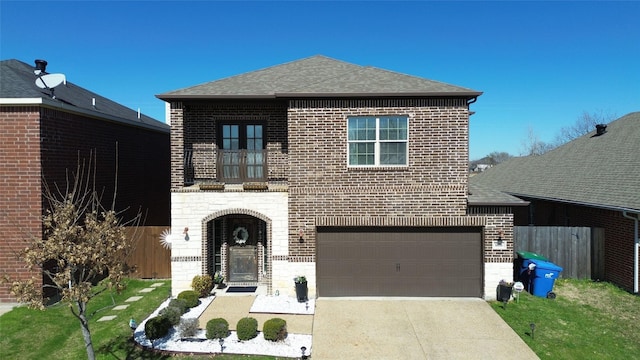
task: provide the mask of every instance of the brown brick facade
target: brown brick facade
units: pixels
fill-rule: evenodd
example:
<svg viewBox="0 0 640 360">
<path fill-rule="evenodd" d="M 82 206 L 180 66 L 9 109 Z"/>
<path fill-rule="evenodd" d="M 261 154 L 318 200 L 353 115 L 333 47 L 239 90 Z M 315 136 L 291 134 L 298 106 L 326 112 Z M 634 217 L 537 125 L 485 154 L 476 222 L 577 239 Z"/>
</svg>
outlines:
<svg viewBox="0 0 640 360">
<path fill-rule="evenodd" d="M 30 237 L 42 237 L 42 232 L 40 223 L 41 205 L 41 199 L 40 138 L 39 107 L 0 107 L 0 120 L 2 127 L 0 134 L 0 212 L 0 232 L 3 236 L 0 240 L 0 276 L 8 275 L 13 278 L 25 280 L 36 274 L 28 271 L 23 263 L 16 256 L 16 251 L 24 246 L 24 242 Z M 10 302 L 16 300 L 10 295 L 8 286 L 4 285 L 0 287 L 0 302 Z"/>
<path fill-rule="evenodd" d="M 239 101 L 222 100 L 173 102 L 171 106 L 172 120 L 171 144 L 172 154 L 171 189 L 175 193 L 206 191 L 244 191 L 227 185 L 213 188 L 210 183 L 219 183 L 215 167 L 219 126 L 226 122 L 265 122 L 267 132 L 269 192 L 277 188 L 288 193 L 288 254 L 270 257 L 272 261 L 287 261 L 291 263 L 312 263 L 316 261 L 316 229 L 320 226 L 456 227 L 477 229 L 482 232 L 484 263 L 511 263 L 513 259 L 513 217 L 511 207 L 495 207 L 479 208 L 470 214 L 468 204 L 468 130 L 469 112 L 466 98 L 439 99 L 422 98 L 418 99 L 337 99 Z M 409 118 L 409 149 L 408 166 L 367 168 L 347 166 L 347 117 L 352 116 L 378 116 L 401 115 Z M 194 183 L 202 188 L 186 183 L 184 153 L 192 153 Z M 493 242 L 500 237 L 508 244 L 506 250 L 493 250 Z M 300 241 L 300 231 L 304 234 L 304 241 Z M 212 220 L 214 215 L 208 215 L 207 220 Z"/>
<path fill-rule="evenodd" d="M 171 190 L 177 190 L 183 187 L 185 183 L 184 164 L 184 156 L 185 150 L 193 152 L 194 169 L 196 182 L 217 181 L 215 163 L 218 148 L 217 144 L 218 128 L 222 122 L 261 122 L 266 124 L 267 136 L 266 148 L 268 152 L 268 181 L 287 181 L 288 164 L 287 109 L 287 103 L 282 101 L 274 102 L 257 101 L 251 102 L 237 102 L 229 101 L 208 103 L 198 102 L 175 102 L 171 104 L 171 120 L 172 124 L 171 139 Z"/>
<path fill-rule="evenodd" d="M 16 250 L 23 247 L 29 236 L 41 237 L 42 193 L 42 178 L 51 186 L 56 183 L 65 188 L 67 171 L 76 172 L 79 160 L 86 164 L 92 151 L 96 158 L 96 190 L 104 192 L 106 204 L 110 204 L 115 182 L 116 154 L 118 158 L 118 183 L 116 209 L 124 210 L 123 217 L 128 220 L 140 209 L 146 216 L 145 225 L 166 225 L 170 224 L 169 135 L 166 131 L 145 129 L 103 119 L 99 119 L 43 106 L 1 106 L 0 111 L 1 128 L 0 143 L 0 178 L 0 230 L 3 234 L 0 244 L 0 274 L 6 272 L 13 277 L 27 277 L 24 265 L 15 255 Z M 0 289 L 0 302 L 12 301 L 7 288 Z"/>
<path fill-rule="evenodd" d="M 110 203 L 116 181 L 116 167 L 117 169 L 117 186 L 116 209 L 124 211 L 123 218 L 130 219 L 140 210 L 146 213 L 145 225 L 153 226 L 170 224 L 169 184 L 169 145 L 167 133 L 128 126 L 109 121 L 102 121 L 75 114 L 43 107 L 41 120 L 42 134 L 41 142 L 42 150 L 43 175 L 48 183 L 65 184 L 67 168 L 75 172 L 78 160 L 87 162 L 92 152 L 96 155 L 97 189 L 104 189 L 103 193 L 110 197 L 106 200 Z"/>
<path fill-rule="evenodd" d="M 367 226 L 373 218 L 405 217 L 409 218 L 432 217 L 458 217 L 466 215 L 468 147 L 468 109 L 464 100 L 420 99 L 379 99 L 371 100 L 291 100 L 288 112 L 290 152 L 289 185 L 289 223 L 290 233 L 289 246 L 290 256 L 313 256 L 315 252 L 315 218 L 333 216 L 352 217 L 354 226 Z M 383 115 L 404 115 L 409 117 L 409 165 L 405 167 L 355 168 L 347 166 L 347 117 L 362 115 L 372 116 Z M 297 233 L 302 227 L 308 234 L 304 243 L 297 242 Z"/>
</svg>

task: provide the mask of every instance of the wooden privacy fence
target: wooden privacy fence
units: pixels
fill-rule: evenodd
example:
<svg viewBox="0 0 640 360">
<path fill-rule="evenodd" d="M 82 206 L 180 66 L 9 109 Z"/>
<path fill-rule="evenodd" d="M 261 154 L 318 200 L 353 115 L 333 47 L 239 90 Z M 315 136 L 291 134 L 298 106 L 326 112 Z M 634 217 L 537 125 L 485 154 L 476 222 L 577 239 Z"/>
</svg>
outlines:
<svg viewBox="0 0 640 360">
<path fill-rule="evenodd" d="M 136 271 L 131 276 L 137 278 L 171 278 L 171 250 L 163 247 L 160 242 L 160 237 L 163 231 L 171 227 L 165 226 L 141 226 L 137 228 L 128 228 L 128 236 L 137 238 L 135 249 L 130 258 L 130 265 L 136 265 Z M 136 242 L 136 239 L 131 240 Z"/>
<path fill-rule="evenodd" d="M 514 232 L 515 252 L 526 251 L 537 253 L 546 257 L 553 263 L 563 268 L 560 277 L 571 278 L 604 279 L 604 229 L 600 228 L 578 227 L 536 226 L 514 226 Z"/>
</svg>

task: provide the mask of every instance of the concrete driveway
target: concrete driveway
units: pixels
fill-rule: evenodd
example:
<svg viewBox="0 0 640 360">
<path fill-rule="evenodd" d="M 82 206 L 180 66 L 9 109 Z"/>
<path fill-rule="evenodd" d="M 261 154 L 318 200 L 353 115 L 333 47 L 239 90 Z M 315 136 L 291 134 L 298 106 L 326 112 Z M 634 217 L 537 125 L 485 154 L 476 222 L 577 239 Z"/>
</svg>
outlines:
<svg viewBox="0 0 640 360">
<path fill-rule="evenodd" d="M 313 330 L 312 358 L 316 360 L 325 359 L 466 359 L 539 359 L 535 354 L 520 338 L 491 308 L 488 303 L 481 299 L 385 298 L 319 298 L 316 302 Z"/>
</svg>

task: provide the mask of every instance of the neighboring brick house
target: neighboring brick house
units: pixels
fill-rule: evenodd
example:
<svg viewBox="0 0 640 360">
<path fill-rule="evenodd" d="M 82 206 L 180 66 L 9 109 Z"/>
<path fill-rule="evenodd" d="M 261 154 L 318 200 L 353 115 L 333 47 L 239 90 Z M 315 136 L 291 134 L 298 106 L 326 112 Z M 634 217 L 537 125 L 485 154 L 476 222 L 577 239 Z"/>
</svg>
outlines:
<svg viewBox="0 0 640 360">
<path fill-rule="evenodd" d="M 41 217 L 45 209 L 43 178 L 53 190 L 54 184 L 65 187 L 67 172 L 76 172 L 79 160 L 88 164 L 91 154 L 95 154 L 96 190 L 104 189 L 105 200 L 110 204 L 113 195 L 117 159 L 117 188 L 116 209 L 123 211 L 124 219 L 131 219 L 140 209 L 146 216 L 144 225 L 168 225 L 170 220 L 169 188 L 170 156 L 169 126 L 80 87 L 70 82 L 62 83 L 52 91 L 37 87 L 34 67 L 17 60 L 0 61 L 0 233 L 0 276 L 9 275 L 13 278 L 28 279 L 32 274 L 15 254 L 31 236 L 42 236 Z M 7 287 L 3 285 L 0 289 L 0 302 L 15 302 Z"/>
<path fill-rule="evenodd" d="M 512 278 L 512 207 L 526 203 L 506 195 L 497 202 L 479 200 L 474 207 L 468 193 L 468 135 L 469 107 L 481 92 L 376 68 L 360 66 L 320 56 L 316 56 L 156 96 L 171 104 L 171 192 L 173 237 L 172 254 L 173 295 L 189 287 L 193 276 L 222 270 L 228 283 L 266 286 L 268 293 L 293 294 L 295 275 L 306 275 L 311 296 L 449 296 L 494 297 L 498 281 Z"/>
<path fill-rule="evenodd" d="M 471 178 L 471 184 L 492 188 L 518 197 L 530 202 L 530 206 L 515 211 L 515 225 L 562 226 L 602 227 L 605 233 L 604 252 L 604 279 L 638 294 L 638 273 L 640 258 L 638 251 L 640 244 L 638 225 L 640 214 L 640 177 L 637 172 L 640 167 L 640 111 L 624 116 L 583 136 L 540 156 L 513 158 Z"/>
</svg>

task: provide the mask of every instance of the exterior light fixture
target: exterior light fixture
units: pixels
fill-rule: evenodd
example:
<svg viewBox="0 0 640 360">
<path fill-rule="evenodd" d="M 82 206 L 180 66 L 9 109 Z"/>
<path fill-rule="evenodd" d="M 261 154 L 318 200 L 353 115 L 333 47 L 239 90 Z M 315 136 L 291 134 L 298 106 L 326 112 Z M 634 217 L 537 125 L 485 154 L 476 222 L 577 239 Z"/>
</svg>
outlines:
<svg viewBox="0 0 640 360">
<path fill-rule="evenodd" d="M 305 346 L 303 346 L 299 349 L 301 349 L 301 353 L 302 353 L 301 359 L 305 359 L 309 358 L 305 355 L 305 353 L 307 349 Z"/>
<path fill-rule="evenodd" d="M 187 241 L 189 241 L 189 237 L 188 233 L 189 229 L 188 227 L 185 227 L 183 232 L 184 236 L 184 240 Z"/>
<path fill-rule="evenodd" d="M 301 227 L 301 229 L 299 229 L 298 233 L 299 237 L 299 241 L 300 243 L 304 243 L 304 231 Z"/>
<path fill-rule="evenodd" d="M 534 324 L 536 323 L 530 323 L 531 335 L 532 341 L 534 338 L 534 334 L 536 325 Z"/>
<path fill-rule="evenodd" d="M 498 241 L 497 239 L 497 244 L 498 246 L 502 246 L 503 244 L 503 237 L 502 239 L 503 234 L 504 234 L 502 230 L 499 231 Z"/>
<path fill-rule="evenodd" d="M 219 339 L 220 349 L 221 353 L 223 352 L 224 348 L 224 339 L 222 338 Z"/>
</svg>

